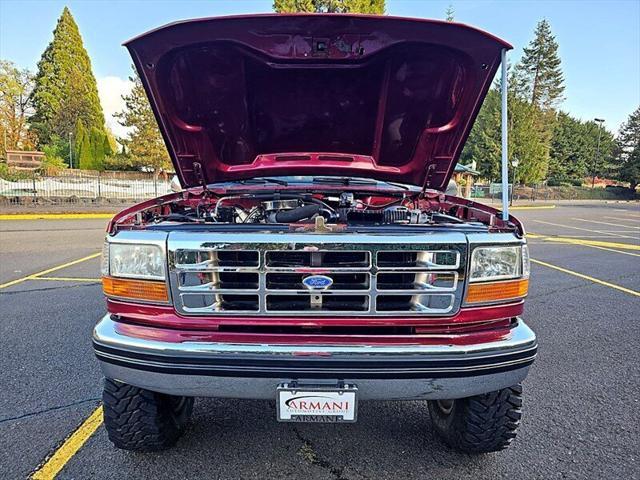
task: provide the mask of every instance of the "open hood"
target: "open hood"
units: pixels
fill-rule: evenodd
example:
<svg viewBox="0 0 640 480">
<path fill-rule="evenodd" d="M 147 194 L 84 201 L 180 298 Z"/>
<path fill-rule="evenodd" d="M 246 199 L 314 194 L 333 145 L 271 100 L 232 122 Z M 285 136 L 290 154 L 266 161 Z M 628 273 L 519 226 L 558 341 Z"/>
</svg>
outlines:
<svg viewBox="0 0 640 480">
<path fill-rule="evenodd" d="M 299 15 L 261 15 L 200 19 L 170 24 L 126 42 L 147 93 L 178 175 L 184 187 L 269 175 L 334 175 L 363 177 L 407 183 L 440 190 L 445 189 L 471 127 L 500 62 L 501 51 L 511 45 L 477 29 L 460 24 L 427 20 L 340 14 L 307 14 Z"/>
</svg>

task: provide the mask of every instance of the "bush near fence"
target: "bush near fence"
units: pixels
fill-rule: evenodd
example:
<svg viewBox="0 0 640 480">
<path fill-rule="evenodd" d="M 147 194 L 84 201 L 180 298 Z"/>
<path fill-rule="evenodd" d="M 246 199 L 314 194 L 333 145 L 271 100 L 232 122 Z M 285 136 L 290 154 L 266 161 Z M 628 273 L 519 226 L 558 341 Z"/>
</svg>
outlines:
<svg viewBox="0 0 640 480">
<path fill-rule="evenodd" d="M 638 194 L 630 189 L 626 188 L 594 188 L 578 186 L 558 186 L 535 185 L 531 186 L 516 186 L 513 193 L 515 201 L 546 201 L 569 200 L 631 200 L 639 198 Z M 501 202 L 501 195 L 500 191 L 492 191 L 491 186 L 478 185 L 474 185 L 472 189 L 471 198 L 484 199 L 497 202 Z"/>
<path fill-rule="evenodd" d="M 108 202 L 128 202 L 139 201 L 163 195 L 171 192 L 169 179 L 168 175 L 156 176 L 152 173 L 140 172 L 106 172 L 75 170 L 60 170 L 52 174 L 41 174 L 34 172 L 20 172 L 20 175 L 13 175 L 8 178 L 0 178 L 0 202 L 14 204 L 29 203 L 96 203 L 104 200 Z"/>
</svg>

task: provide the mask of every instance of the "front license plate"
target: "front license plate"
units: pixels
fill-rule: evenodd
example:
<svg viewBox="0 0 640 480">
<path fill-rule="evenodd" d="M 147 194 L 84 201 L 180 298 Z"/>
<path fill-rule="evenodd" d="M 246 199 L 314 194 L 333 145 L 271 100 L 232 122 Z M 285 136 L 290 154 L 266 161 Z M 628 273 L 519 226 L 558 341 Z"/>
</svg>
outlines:
<svg viewBox="0 0 640 480">
<path fill-rule="evenodd" d="M 330 423 L 355 422 L 357 417 L 357 387 L 353 385 L 335 386 L 293 386 L 289 384 L 282 384 L 277 390 L 278 421 L 285 422 L 317 422 Z"/>
</svg>

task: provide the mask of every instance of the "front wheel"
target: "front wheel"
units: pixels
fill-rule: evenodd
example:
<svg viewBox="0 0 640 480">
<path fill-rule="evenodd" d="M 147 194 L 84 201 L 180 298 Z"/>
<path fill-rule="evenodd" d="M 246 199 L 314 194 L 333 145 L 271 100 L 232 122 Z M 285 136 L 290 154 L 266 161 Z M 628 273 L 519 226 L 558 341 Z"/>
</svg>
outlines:
<svg viewBox="0 0 640 480">
<path fill-rule="evenodd" d="M 189 397 L 178 397 L 154 392 L 136 387 L 106 378 L 104 385 L 103 397 L 104 417 L 104 424 L 111 442 L 118 448 L 128 450 L 143 452 L 162 450 L 173 446 L 183 433 L 192 411 L 194 400 Z"/>
<path fill-rule="evenodd" d="M 468 453 L 485 453 L 499 451 L 507 448 L 516 436 L 516 431 L 520 423 L 522 412 L 522 388 L 519 384 L 511 387 L 480 395 L 454 400 L 439 400 L 429 401 L 429 409 L 435 430 L 444 440 L 447 444 L 456 449 Z"/>
</svg>

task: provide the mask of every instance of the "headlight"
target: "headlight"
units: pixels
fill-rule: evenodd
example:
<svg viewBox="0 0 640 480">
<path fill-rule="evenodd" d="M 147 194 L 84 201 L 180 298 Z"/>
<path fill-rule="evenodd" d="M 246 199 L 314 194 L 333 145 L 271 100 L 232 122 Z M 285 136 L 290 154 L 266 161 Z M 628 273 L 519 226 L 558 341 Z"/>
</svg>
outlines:
<svg viewBox="0 0 640 480">
<path fill-rule="evenodd" d="M 494 246 L 490 247 L 478 247 L 473 250 L 471 260 L 469 279 L 470 282 L 476 282 L 492 280 L 502 280 L 522 277 L 525 270 L 528 277 L 528 266 L 526 268 L 523 262 L 526 246 Z M 526 252 L 526 263 L 528 264 L 528 249 Z"/>
<path fill-rule="evenodd" d="M 111 243 L 105 246 L 105 250 L 103 250 L 103 261 L 102 272 L 105 276 L 147 279 L 160 280 L 165 280 L 165 260 L 161 249 L 155 245 L 144 245 Z"/>
<path fill-rule="evenodd" d="M 515 246 L 495 246 L 477 247 L 472 251 L 469 276 L 469 284 L 466 289 L 465 304 L 492 304 L 508 302 L 524 298 L 528 291 L 530 267 L 529 253 L 527 245 L 519 245 Z"/>
</svg>

